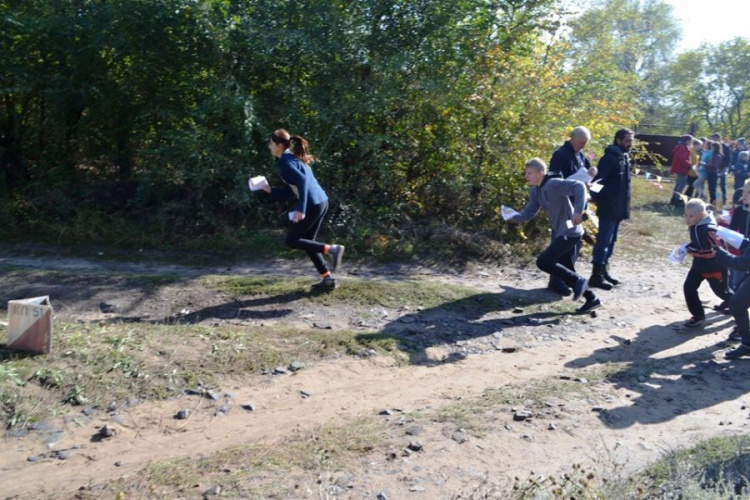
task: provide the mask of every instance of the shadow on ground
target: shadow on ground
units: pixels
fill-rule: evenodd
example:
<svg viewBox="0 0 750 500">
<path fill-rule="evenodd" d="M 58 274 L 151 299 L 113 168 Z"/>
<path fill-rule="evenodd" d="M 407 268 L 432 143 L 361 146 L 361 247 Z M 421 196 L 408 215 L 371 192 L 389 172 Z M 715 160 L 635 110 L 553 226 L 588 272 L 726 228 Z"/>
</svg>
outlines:
<svg viewBox="0 0 750 500">
<path fill-rule="evenodd" d="M 432 347 L 453 345 L 457 342 L 484 338 L 511 328 L 522 326 L 537 327 L 561 324 L 561 317 L 572 313 L 550 311 L 530 313 L 524 313 L 524 307 L 559 301 L 560 296 L 545 289 L 526 290 L 505 286 L 502 293 L 479 293 L 466 298 L 444 303 L 439 306 L 404 315 L 386 324 L 379 333 L 358 335 L 358 340 L 363 341 L 387 338 L 397 339 L 409 355 L 409 362 L 414 365 L 433 366 L 462 360 L 466 356 L 455 353 L 444 359 L 432 359 L 426 350 Z M 507 311 L 513 311 L 514 315 L 509 317 Z M 503 348 L 496 343 L 497 350 Z"/>
<path fill-rule="evenodd" d="M 459 341 L 475 340 L 518 327 L 539 327 L 559 324 L 562 316 L 570 313 L 551 311 L 527 313 L 523 309 L 560 300 L 560 296 L 545 289 L 525 290 L 512 287 L 505 287 L 501 293 L 479 293 L 457 300 L 443 303 L 438 306 L 402 315 L 384 325 L 377 322 L 364 322 L 361 326 L 372 332 L 358 334 L 355 340 L 364 345 L 383 339 L 395 339 L 408 354 L 410 363 L 417 365 L 434 365 L 462 360 L 462 356 L 458 354 L 439 360 L 431 359 L 427 351 L 430 347 L 455 345 Z M 320 293 L 301 289 L 290 293 L 232 301 L 183 314 L 159 319 L 148 319 L 150 323 L 169 323 L 191 324 L 213 320 L 252 320 L 279 319 L 290 315 L 298 309 L 295 302 L 314 296 Z M 145 320 L 137 316 L 117 316 L 109 318 L 107 322 L 139 322 Z M 329 313 L 336 314 L 335 308 Z M 498 341 L 493 337 L 487 340 Z"/>
<path fill-rule="evenodd" d="M 610 408 L 600 413 L 600 417 L 604 424 L 613 429 L 623 429 L 638 424 L 646 425 L 662 423 L 689 413 L 742 397 L 750 391 L 750 360 L 726 361 L 722 353 L 734 345 L 726 340 L 733 323 L 731 317 L 715 314 L 711 314 L 705 329 L 687 330 L 678 322 L 666 325 L 653 325 L 639 332 L 636 338 L 630 342 L 615 335 L 610 336 L 620 345 L 595 350 L 591 355 L 568 362 L 566 367 L 577 368 L 610 363 L 628 363 L 627 367 L 606 377 L 619 389 L 624 389 L 638 395 L 622 406 Z M 717 339 L 714 344 L 695 351 L 670 354 L 670 351 L 698 335 L 703 336 L 713 336 Z"/>
</svg>

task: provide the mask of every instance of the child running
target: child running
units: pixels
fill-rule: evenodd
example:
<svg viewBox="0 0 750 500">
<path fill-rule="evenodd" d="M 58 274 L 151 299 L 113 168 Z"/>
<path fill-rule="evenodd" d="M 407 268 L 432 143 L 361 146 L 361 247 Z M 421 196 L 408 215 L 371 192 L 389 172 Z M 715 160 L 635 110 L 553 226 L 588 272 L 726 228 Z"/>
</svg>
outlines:
<svg viewBox="0 0 750 500">
<path fill-rule="evenodd" d="M 316 160 L 309 152 L 307 140 L 298 135 L 292 136 L 285 129 L 277 129 L 270 137 L 268 145 L 271 154 L 278 159 L 277 164 L 280 176 L 285 186 L 271 188 L 268 184 L 264 188 L 274 201 L 297 200 L 294 211 L 290 213 L 291 224 L 288 229 L 285 241 L 289 247 L 306 251 L 321 277 L 321 281 L 311 286 L 314 290 L 326 291 L 336 288 L 336 282 L 331 273 L 340 267 L 345 248 L 343 245 L 321 243 L 315 240 L 328 209 L 328 197 L 317 181 L 309 164 Z M 326 265 L 322 254 L 330 255 L 331 260 L 331 270 Z"/>
<path fill-rule="evenodd" d="M 683 324 L 687 327 L 699 327 L 705 322 L 705 311 L 698 294 L 698 289 L 703 281 L 707 280 L 714 293 L 724 301 L 729 301 L 732 296 L 727 284 L 725 268 L 717 262 L 713 248 L 719 245 L 720 241 L 716 235 L 717 227 L 716 221 L 707 211 L 707 206 L 703 200 L 695 198 L 688 201 L 685 207 L 684 218 L 689 228 L 690 242 L 687 249 L 694 259 L 683 286 L 684 294 L 688 309 L 693 316 Z"/>
</svg>

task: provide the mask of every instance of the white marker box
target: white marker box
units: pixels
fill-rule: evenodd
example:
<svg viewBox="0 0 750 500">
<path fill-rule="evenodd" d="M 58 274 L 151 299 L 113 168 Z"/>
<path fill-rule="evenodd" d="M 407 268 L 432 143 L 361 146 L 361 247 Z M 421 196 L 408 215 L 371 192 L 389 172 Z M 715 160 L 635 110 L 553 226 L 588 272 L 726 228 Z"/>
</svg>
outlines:
<svg viewBox="0 0 750 500">
<path fill-rule="evenodd" d="M 9 318 L 8 333 L 8 348 L 21 351 L 41 353 L 50 353 L 52 326 L 52 316 L 53 310 L 48 296 L 38 297 L 8 301 L 8 314 Z"/>
<path fill-rule="evenodd" d="M 249 178 L 248 183 L 249 189 L 252 191 L 256 191 L 263 190 L 270 185 L 268 183 L 264 176 L 257 176 Z"/>
</svg>

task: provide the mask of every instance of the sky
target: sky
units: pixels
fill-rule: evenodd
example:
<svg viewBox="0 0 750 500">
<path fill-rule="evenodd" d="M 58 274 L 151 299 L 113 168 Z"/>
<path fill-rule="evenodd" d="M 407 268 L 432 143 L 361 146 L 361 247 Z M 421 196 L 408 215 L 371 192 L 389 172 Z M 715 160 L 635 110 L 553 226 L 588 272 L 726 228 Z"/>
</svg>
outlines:
<svg viewBox="0 0 750 500">
<path fill-rule="evenodd" d="M 703 41 L 713 45 L 739 36 L 750 39 L 750 0 L 663 0 L 674 7 L 674 15 L 680 21 L 683 32 L 683 39 L 676 45 L 676 53 L 697 48 Z"/>
</svg>

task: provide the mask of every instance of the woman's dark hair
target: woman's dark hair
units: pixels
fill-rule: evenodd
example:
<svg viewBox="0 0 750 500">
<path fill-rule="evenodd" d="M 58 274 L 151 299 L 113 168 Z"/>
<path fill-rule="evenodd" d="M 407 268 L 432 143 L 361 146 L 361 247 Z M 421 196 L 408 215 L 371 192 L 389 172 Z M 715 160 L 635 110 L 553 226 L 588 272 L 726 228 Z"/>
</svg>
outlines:
<svg viewBox="0 0 750 500">
<path fill-rule="evenodd" d="M 721 143 L 720 143 L 716 141 L 711 141 L 711 145 L 712 151 L 715 154 L 721 154 L 722 150 Z"/>
<path fill-rule="evenodd" d="M 308 165 L 316 161 L 315 157 L 309 153 L 309 145 L 307 140 L 301 136 L 297 135 L 291 136 L 287 130 L 283 129 L 277 129 L 272 134 L 270 138 L 274 143 L 283 145 L 287 148 L 299 159 Z"/>
</svg>

